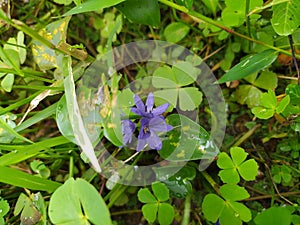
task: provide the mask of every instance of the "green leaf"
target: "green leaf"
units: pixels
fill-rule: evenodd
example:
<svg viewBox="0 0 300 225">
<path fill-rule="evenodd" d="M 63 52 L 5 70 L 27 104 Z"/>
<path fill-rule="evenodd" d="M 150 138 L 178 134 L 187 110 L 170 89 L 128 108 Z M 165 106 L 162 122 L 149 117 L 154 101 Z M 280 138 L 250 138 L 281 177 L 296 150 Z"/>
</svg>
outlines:
<svg viewBox="0 0 300 225">
<path fill-rule="evenodd" d="M 87 12 L 96 11 L 100 10 L 104 8 L 108 8 L 118 4 L 126 0 L 88 0 L 70 10 L 62 16 L 67 16 L 82 13 Z"/>
<path fill-rule="evenodd" d="M 191 8 L 193 4 L 194 0 L 176 0 L 176 3 L 180 5 L 184 6 L 188 9 L 192 9 Z"/>
<path fill-rule="evenodd" d="M 223 199 L 222 199 L 218 196 L 214 194 L 207 194 L 204 198 L 202 205 L 203 212 L 206 219 L 215 223 L 217 222 L 217 221 L 220 217 L 225 207 L 225 203 Z"/>
<path fill-rule="evenodd" d="M 180 41 L 185 38 L 185 37 L 189 32 L 190 29 L 189 26 L 183 23 L 179 22 L 173 22 L 166 26 L 164 30 L 164 35 L 166 39 L 166 41 L 176 43 Z"/>
<path fill-rule="evenodd" d="M 9 211 L 10 208 L 8 202 L 0 197 L 0 218 L 5 216 Z"/>
<path fill-rule="evenodd" d="M 196 108 L 201 104 L 202 100 L 202 96 L 203 96 L 202 92 L 199 91 L 198 88 L 194 87 L 185 87 L 187 88 L 183 88 L 179 89 L 179 107 L 181 110 L 188 111 L 193 110 Z"/>
<path fill-rule="evenodd" d="M 285 36 L 292 34 L 298 27 L 300 24 L 300 17 L 299 10 L 300 0 L 289 0 L 291 1 L 280 3 L 282 4 L 277 4 L 272 7 L 273 14 L 272 16 L 271 23 L 276 33 L 280 35 Z"/>
<path fill-rule="evenodd" d="M 269 49 L 251 56 L 244 59 L 239 63 L 232 68 L 222 77 L 218 80 L 218 83 L 222 83 L 230 81 L 237 80 L 241 79 L 247 76 L 264 69 L 265 68 L 270 65 L 276 60 L 278 53 L 273 50 Z"/>
<path fill-rule="evenodd" d="M 96 189 L 90 184 L 86 181 L 80 178 L 76 179 L 71 178 L 66 181 L 64 185 L 63 185 L 54 192 L 50 199 L 49 208 L 49 216 L 52 223 L 57 224 L 62 224 L 66 223 L 73 224 L 88 224 L 88 221 L 96 225 L 106 225 L 112 223 L 110 217 L 108 209 L 104 201 L 101 197 Z"/>
<path fill-rule="evenodd" d="M 251 83 L 257 87 L 267 90 L 272 89 L 272 90 L 276 88 L 277 87 L 278 77 L 277 79 L 277 74 L 273 72 L 269 71 L 262 71 L 257 79 L 253 82 Z"/>
<path fill-rule="evenodd" d="M 138 193 L 138 198 L 140 202 L 145 203 L 156 203 L 157 201 L 157 200 L 149 190 L 148 188 L 143 188 L 139 190 Z"/>
<path fill-rule="evenodd" d="M 231 149 L 230 147 L 230 152 L 232 159 L 233 163 L 237 166 L 241 164 L 247 157 L 248 154 L 245 152 L 243 148 L 237 147 L 232 147 Z"/>
<path fill-rule="evenodd" d="M 227 153 L 223 152 L 221 152 L 218 156 L 217 164 L 219 168 L 224 169 L 229 169 L 234 167 L 234 165 L 231 159 Z"/>
<path fill-rule="evenodd" d="M 75 93 L 75 87 L 73 75 L 71 65 L 71 57 L 64 57 L 63 62 L 63 66 L 62 70 L 64 74 L 65 78 L 64 82 L 64 86 L 66 98 L 68 113 L 70 121 L 72 121 L 72 127 L 76 141 L 83 151 L 84 153 L 90 161 L 92 165 L 97 172 L 101 172 L 101 169 L 94 151 L 94 148 L 88 135 L 81 116 L 78 104 Z"/>
<path fill-rule="evenodd" d="M 40 153 L 46 149 L 48 149 L 52 147 L 57 146 L 68 143 L 70 142 L 67 139 L 62 136 L 57 136 L 59 137 L 50 138 L 33 144 L 18 146 L 20 147 L 16 150 L 6 154 L 0 157 L 0 165 L 3 166 L 15 164 L 19 162 L 21 162 L 34 156 Z"/>
<path fill-rule="evenodd" d="M 158 203 L 153 203 L 149 204 L 145 204 L 142 208 L 142 211 L 145 218 L 149 223 L 153 223 L 156 220 L 158 208 Z"/>
<path fill-rule="evenodd" d="M 159 152 L 162 158 L 172 161 L 181 161 L 201 159 L 201 158 L 212 159 L 216 156 L 218 152 L 218 148 L 212 141 L 207 131 L 198 124 L 191 120 L 185 116 L 178 114 L 173 114 L 167 117 L 167 123 L 173 126 L 175 128 L 167 133 L 168 137 L 163 142 L 162 148 Z"/>
<path fill-rule="evenodd" d="M 22 70 L 20 68 L 20 64 L 19 55 L 17 51 L 12 49 L 3 49 L 0 45 L 0 57 L 5 64 L 9 67 L 13 68 L 16 72 L 16 74 L 21 75 L 19 76 L 24 76 L 24 74 Z"/>
<path fill-rule="evenodd" d="M 251 109 L 252 113 L 256 115 L 255 116 L 261 119 L 268 119 L 272 117 L 274 115 L 277 104 L 277 100 L 274 91 L 270 90 L 266 93 L 264 93 L 261 95 L 260 102 L 260 106 L 255 107 Z"/>
<path fill-rule="evenodd" d="M 224 184 L 224 185 L 220 187 L 220 192 L 222 196 L 225 200 L 234 201 L 238 201 L 249 198 L 250 196 L 246 189 L 235 184 Z"/>
<path fill-rule="evenodd" d="M 216 15 L 217 9 L 219 2 L 219 0 L 202 0 L 202 1 L 207 8 L 215 15 Z"/>
<path fill-rule="evenodd" d="M 250 159 L 238 166 L 238 169 L 239 173 L 244 180 L 248 181 L 255 180 L 256 177 L 258 173 L 258 166 L 257 162 L 253 159 Z"/>
<path fill-rule="evenodd" d="M 243 104 L 248 104 L 246 105 L 250 108 L 252 108 L 259 105 L 260 98 L 262 93 L 258 88 L 252 85 L 239 85 L 236 92 L 235 92 L 237 100 L 238 103 Z"/>
<path fill-rule="evenodd" d="M 29 174 L 24 172 L 19 171 L 19 170 L 3 166 L 0 166 L 0 182 L 24 188 L 27 188 L 33 190 L 38 190 L 52 192 L 57 189 L 60 185 L 61 184 L 50 180 L 48 180 L 35 176 Z"/>
<path fill-rule="evenodd" d="M 160 22 L 160 9 L 157 0 L 149 0 L 145 1 L 135 0 L 126 0 L 126 1 L 119 4 L 115 7 L 118 9 L 130 20 L 135 23 L 148 25 L 153 26 L 159 26 Z"/>
<path fill-rule="evenodd" d="M 236 184 L 240 181 L 240 177 L 236 169 L 234 168 L 229 169 L 221 170 L 218 174 L 223 182 L 225 183 Z"/>
<path fill-rule="evenodd" d="M 260 105 L 266 108 L 273 109 L 275 109 L 277 104 L 277 101 L 276 96 L 274 91 L 270 90 L 269 89 L 267 93 L 263 93 L 260 100 Z"/>
<path fill-rule="evenodd" d="M 155 170 L 156 175 L 157 179 L 166 184 L 170 192 L 171 197 L 181 198 L 185 198 L 187 195 L 192 193 L 192 185 L 190 181 L 194 179 L 196 175 L 196 173 L 195 168 L 187 166 L 185 166 L 177 172 L 178 168 L 179 167 L 169 166 L 167 167 L 163 167 L 163 169 L 157 168 Z M 175 174 L 171 176 L 170 175 L 170 174 Z M 167 179 L 165 178 L 168 177 Z"/>
<path fill-rule="evenodd" d="M 152 189 L 154 194 L 158 200 L 159 201 L 167 201 L 169 198 L 169 190 L 166 185 L 162 183 L 157 182 L 152 184 Z"/>
<path fill-rule="evenodd" d="M 226 205 L 221 215 L 219 220 L 220 224 L 241 225 L 243 224 L 240 218 L 238 213 L 235 212 L 233 208 L 229 205 Z"/>
<path fill-rule="evenodd" d="M 56 110 L 56 122 L 59 130 L 62 135 L 67 139 L 76 144 L 77 144 L 72 127 L 69 119 L 67 106 L 66 99 L 65 95 L 64 94 L 58 102 Z"/>
<path fill-rule="evenodd" d="M 290 96 L 288 95 L 286 95 L 278 104 L 276 108 L 276 112 L 279 114 L 283 112 L 290 102 Z"/>
<path fill-rule="evenodd" d="M 261 119 L 268 119 L 272 117 L 273 117 L 275 110 L 273 109 L 268 109 L 264 107 L 258 106 L 259 107 L 255 107 L 251 109 L 251 112 L 257 117 Z"/>
<path fill-rule="evenodd" d="M 290 225 L 291 223 L 291 213 L 287 208 L 281 207 L 272 207 L 263 211 L 255 217 L 254 221 L 256 225 Z"/>
<path fill-rule="evenodd" d="M 9 120 L 6 120 L 8 119 L 2 116 L 0 116 L 0 128 L 7 132 L 7 134 L 8 134 L 25 142 L 29 143 L 33 143 L 32 141 L 24 137 L 14 130 L 14 125 L 9 123 Z M 0 135 L 2 133 L 1 131 Z"/>
<path fill-rule="evenodd" d="M 171 224 L 174 218 L 174 207 L 167 203 L 161 203 L 159 204 L 158 213 L 158 221 L 160 225 L 167 225 Z"/>
<path fill-rule="evenodd" d="M 231 0 L 225 0 L 226 8 L 222 10 L 222 20 L 225 26 L 238 26 L 242 25 L 246 18 L 246 1 L 241 1 L 243 2 Z M 251 0 L 249 6 L 249 11 L 252 9 L 263 5 L 263 1 L 261 0 Z M 258 18 L 258 16 L 256 15 L 251 15 L 250 18 Z"/>
<path fill-rule="evenodd" d="M 32 51 L 34 58 L 35 61 L 41 70 L 48 70 L 54 68 L 61 67 L 62 54 L 58 54 L 55 50 L 48 47 L 43 44 L 40 41 L 33 39 Z M 66 42 L 66 37 L 68 25 L 70 18 L 71 17 L 68 17 L 61 19 L 51 23 L 46 26 L 39 31 L 39 35 L 40 35 L 44 38 L 49 41 L 56 46 L 61 42 Z"/>
<path fill-rule="evenodd" d="M 246 206 L 241 203 L 237 202 L 230 202 L 230 205 L 232 208 L 236 213 L 240 219 L 246 222 L 249 222 L 250 221 L 252 217 L 250 209 L 246 207 Z"/>
<path fill-rule="evenodd" d="M 11 92 L 14 82 L 14 74 L 10 74 L 10 73 L 6 75 L 1 82 L 1 87 L 7 92 Z"/>
<path fill-rule="evenodd" d="M 171 68 L 165 65 L 156 69 L 153 75 L 152 83 L 156 88 L 160 88 L 164 90 L 158 90 L 153 93 L 157 100 L 162 102 L 160 103 L 164 103 L 168 102 L 172 108 L 177 106 L 177 100 L 179 97 L 179 108 L 182 110 L 193 110 L 201 104 L 202 100 L 202 94 L 197 87 L 187 87 L 181 88 L 181 86 L 185 86 L 191 84 L 196 80 L 200 70 L 193 66 L 192 63 L 185 61 L 174 64 Z"/>
</svg>

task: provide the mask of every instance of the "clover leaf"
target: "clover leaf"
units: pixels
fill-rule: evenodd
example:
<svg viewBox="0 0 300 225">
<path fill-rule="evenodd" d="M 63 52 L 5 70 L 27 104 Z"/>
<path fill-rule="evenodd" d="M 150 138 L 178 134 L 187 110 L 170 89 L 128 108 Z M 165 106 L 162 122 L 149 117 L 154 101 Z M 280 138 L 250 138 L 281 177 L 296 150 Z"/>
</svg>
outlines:
<svg viewBox="0 0 300 225">
<path fill-rule="evenodd" d="M 291 223 L 292 218 L 291 213 L 287 208 L 281 207 L 272 207 L 262 212 L 255 217 L 254 221 L 256 225 L 290 225 Z"/>
<path fill-rule="evenodd" d="M 152 82 L 154 87 L 163 89 L 153 92 L 154 96 L 164 103 L 168 102 L 171 106 L 169 107 L 176 107 L 178 101 L 180 110 L 193 110 L 201 104 L 202 100 L 202 93 L 195 87 L 182 87 L 192 84 L 196 80 L 199 73 L 200 73 L 199 69 L 195 68 L 190 62 L 180 62 L 170 67 L 165 65 L 156 69 L 154 73 Z"/>
<path fill-rule="evenodd" d="M 140 189 L 138 193 L 138 197 L 139 201 L 146 204 L 142 207 L 142 211 L 145 218 L 149 223 L 153 223 L 156 219 L 157 217 L 159 224 L 164 225 L 168 225 L 172 223 L 174 216 L 174 209 L 170 204 L 165 202 L 169 199 L 169 191 L 166 185 L 165 184 L 156 182 L 152 184 L 152 188 L 153 194 L 150 192 L 148 188 L 144 188 Z"/>
<path fill-rule="evenodd" d="M 251 212 L 246 206 L 241 203 L 236 202 L 248 198 L 250 196 L 246 189 L 237 185 L 233 184 L 226 184 L 220 187 L 220 193 L 222 198 L 215 194 L 210 194 L 206 195 L 203 201 L 202 205 L 204 216 L 210 221 L 216 223 L 218 219 L 221 224 L 241 225 L 242 221 L 247 222 L 251 220 Z"/>
<path fill-rule="evenodd" d="M 282 166 L 274 165 L 276 166 L 272 166 L 271 172 L 272 172 L 274 182 L 280 184 L 280 183 L 284 183 L 286 184 L 290 182 L 291 182 L 292 178 L 291 169 L 285 165 L 280 165 Z"/>
<path fill-rule="evenodd" d="M 283 98 L 278 104 L 277 101 L 276 96 L 274 92 L 275 91 L 270 90 L 266 93 L 263 93 L 261 96 L 260 101 L 260 105 L 255 107 L 251 110 L 253 114 L 257 117 L 261 119 L 267 119 L 271 118 L 274 114 L 275 112 L 278 113 L 278 114 L 283 112 L 288 105 L 290 101 L 290 96 L 288 95 Z"/>
<path fill-rule="evenodd" d="M 240 176 L 245 180 L 247 181 L 254 180 L 258 172 L 258 166 L 254 159 L 247 160 L 245 161 L 246 158 L 248 154 L 242 148 L 238 147 L 232 147 L 230 150 L 231 159 L 227 153 L 223 152 L 219 154 L 217 163 L 218 167 L 222 169 L 219 173 L 221 180 L 225 183 L 237 184 L 240 180 Z"/>
<path fill-rule="evenodd" d="M 61 186 L 53 193 L 50 199 L 48 211 L 50 220 L 54 224 L 87 224 L 92 223 L 96 225 L 104 225 L 111 224 L 111 221 L 109 211 L 104 201 L 94 186 L 89 183 L 83 179 L 79 178 L 76 179 L 70 178 Z"/>
</svg>

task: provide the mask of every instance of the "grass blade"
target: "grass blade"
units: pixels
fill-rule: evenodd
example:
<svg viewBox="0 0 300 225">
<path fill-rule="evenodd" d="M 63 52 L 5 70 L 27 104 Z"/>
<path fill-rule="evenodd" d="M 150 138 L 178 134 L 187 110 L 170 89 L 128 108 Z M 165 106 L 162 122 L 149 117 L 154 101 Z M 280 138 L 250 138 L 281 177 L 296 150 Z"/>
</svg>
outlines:
<svg viewBox="0 0 300 225">
<path fill-rule="evenodd" d="M 3 166 L 0 166 L 0 182 L 24 188 L 27 188 L 33 190 L 37 190 L 44 191 L 53 192 L 61 185 L 60 183 L 49 180 L 43 179 L 43 178 L 28 174 L 19 170 Z"/>
</svg>

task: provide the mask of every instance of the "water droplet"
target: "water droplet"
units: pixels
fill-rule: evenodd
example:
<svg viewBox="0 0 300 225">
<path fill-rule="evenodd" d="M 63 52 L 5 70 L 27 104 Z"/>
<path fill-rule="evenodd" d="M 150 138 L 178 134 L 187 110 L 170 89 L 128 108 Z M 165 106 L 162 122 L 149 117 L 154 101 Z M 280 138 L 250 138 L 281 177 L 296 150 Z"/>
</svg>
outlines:
<svg viewBox="0 0 300 225">
<path fill-rule="evenodd" d="M 11 151 L 14 153 L 15 153 L 19 152 L 16 150 Z"/>
<path fill-rule="evenodd" d="M 235 217 L 239 217 L 239 214 L 237 213 L 235 213 Z"/>
<path fill-rule="evenodd" d="M 0 209 L 0 213 L 4 212 L 2 211 L 4 210 Z"/>
<path fill-rule="evenodd" d="M 128 104 L 132 104 L 132 101 L 129 101 Z"/>
</svg>

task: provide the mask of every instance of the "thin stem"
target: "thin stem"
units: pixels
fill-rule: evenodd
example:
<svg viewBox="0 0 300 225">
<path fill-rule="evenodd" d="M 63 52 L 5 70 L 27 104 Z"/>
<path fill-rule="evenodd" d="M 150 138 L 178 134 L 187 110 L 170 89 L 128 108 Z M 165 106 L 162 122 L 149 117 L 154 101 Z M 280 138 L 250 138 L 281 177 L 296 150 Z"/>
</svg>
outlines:
<svg viewBox="0 0 300 225">
<path fill-rule="evenodd" d="M 250 17 L 248 16 L 247 15 L 249 11 L 250 7 L 250 0 L 246 0 L 246 6 L 245 10 L 246 20 L 246 25 L 248 36 L 251 37 L 250 22 Z M 250 43 L 252 42 L 248 42 L 248 46 L 247 47 L 249 52 L 251 50 Z"/>
<path fill-rule="evenodd" d="M 181 225 L 189 225 L 190 218 L 191 206 L 191 196 L 190 194 L 186 196 L 185 203 L 183 218 Z"/>
<path fill-rule="evenodd" d="M 297 60 L 296 59 L 295 53 L 295 49 L 294 47 L 292 35 L 288 35 L 290 47 L 292 52 L 292 57 L 293 61 L 297 74 L 298 81 L 298 85 L 300 85 L 300 74 Z"/>
<path fill-rule="evenodd" d="M 256 125 L 251 129 L 244 134 L 233 146 L 239 146 L 250 137 L 254 134 L 254 133 L 261 125 L 262 124 L 258 124 Z"/>
<path fill-rule="evenodd" d="M 201 171 L 201 173 L 211 186 L 216 192 L 217 193 L 220 195 L 221 195 L 219 190 L 219 186 L 207 172 L 203 171 Z"/>
</svg>

